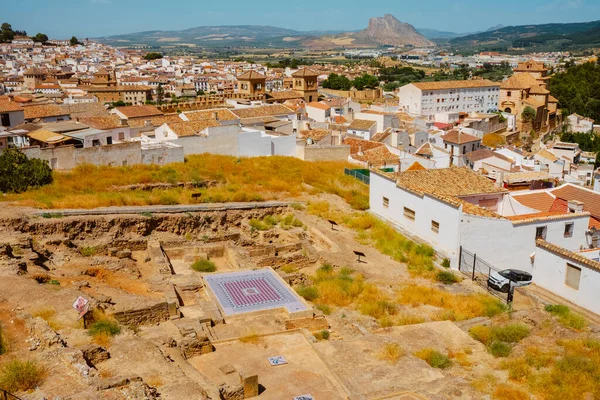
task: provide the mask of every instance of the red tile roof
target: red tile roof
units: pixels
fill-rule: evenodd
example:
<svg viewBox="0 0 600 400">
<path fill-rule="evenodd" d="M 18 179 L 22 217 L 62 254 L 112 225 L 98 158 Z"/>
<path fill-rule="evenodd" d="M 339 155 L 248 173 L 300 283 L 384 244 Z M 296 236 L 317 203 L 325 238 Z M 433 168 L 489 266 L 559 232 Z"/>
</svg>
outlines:
<svg viewBox="0 0 600 400">
<path fill-rule="evenodd" d="M 541 212 L 546 212 L 550 211 L 555 201 L 555 197 L 544 191 L 539 192 L 535 193 L 520 195 L 515 195 L 514 199 L 523 205 L 530 208 L 538 210 Z"/>
<path fill-rule="evenodd" d="M 600 219 L 600 193 L 587 189 L 575 186 L 576 185 L 567 184 L 552 190 L 551 193 L 557 197 L 566 201 L 575 200 L 582 202 L 584 211 L 589 212 L 594 218 Z"/>
</svg>

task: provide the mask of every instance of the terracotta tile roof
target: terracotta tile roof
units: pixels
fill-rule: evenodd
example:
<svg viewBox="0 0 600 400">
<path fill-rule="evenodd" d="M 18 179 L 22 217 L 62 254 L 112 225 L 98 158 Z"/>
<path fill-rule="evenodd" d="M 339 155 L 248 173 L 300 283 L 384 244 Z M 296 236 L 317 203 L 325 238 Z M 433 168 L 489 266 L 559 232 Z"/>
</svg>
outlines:
<svg viewBox="0 0 600 400">
<path fill-rule="evenodd" d="M 41 142 L 49 144 L 56 144 L 64 142 L 72 138 L 44 129 L 39 129 L 41 130 L 34 131 L 27 134 L 30 138 L 35 140 Z"/>
<path fill-rule="evenodd" d="M 482 148 L 468 153 L 467 152 L 466 157 L 470 162 L 475 162 L 494 157 L 495 155 L 493 151 L 489 149 L 485 148 Z"/>
<path fill-rule="evenodd" d="M 66 104 L 58 106 L 74 118 L 77 117 L 85 117 L 102 116 L 111 115 L 107 109 L 102 103 L 98 102 L 92 102 L 90 103 Z"/>
<path fill-rule="evenodd" d="M 477 173 L 466 167 L 454 167 L 450 168 L 426 170 L 427 171 L 411 171 L 402 173 L 397 182 L 398 186 L 409 190 L 419 194 L 423 194 L 427 193 L 435 196 L 448 197 L 456 197 L 480 194 L 497 193 L 506 192 L 506 190 L 496 187 L 491 180 Z"/>
<path fill-rule="evenodd" d="M 349 125 L 348 129 L 353 130 L 357 130 L 366 131 L 371 129 L 376 123 L 376 121 L 364 120 L 360 119 L 356 119 L 352 121 L 353 122 Z"/>
<path fill-rule="evenodd" d="M 514 71 L 529 72 L 527 71 L 538 72 L 542 72 L 547 70 L 545 67 L 543 62 L 539 62 L 532 60 L 534 59 L 530 59 L 528 60 L 523 62 L 519 62 L 517 68 L 514 69 Z"/>
<path fill-rule="evenodd" d="M 316 108 L 323 110 L 329 110 L 331 107 L 331 105 L 319 102 L 312 102 L 307 104 L 307 107 L 311 107 Z"/>
<path fill-rule="evenodd" d="M 563 248 L 547 242 L 539 238 L 536 242 L 536 246 L 542 248 L 576 262 L 582 265 L 584 265 L 600 272 L 600 262 L 594 261 L 586 257 Z"/>
<path fill-rule="evenodd" d="M 548 94 L 551 92 L 540 85 L 535 85 L 533 86 L 532 86 L 529 93 L 532 94 Z"/>
<path fill-rule="evenodd" d="M 320 75 L 319 72 L 306 68 L 302 68 L 292 74 L 292 77 L 298 78 L 307 77 L 317 77 Z"/>
<path fill-rule="evenodd" d="M 267 99 L 281 100 L 302 99 L 305 97 L 300 93 L 295 91 L 287 90 L 289 91 L 285 91 L 271 92 L 266 94 Z"/>
<path fill-rule="evenodd" d="M 97 129 L 105 130 L 118 128 L 122 126 L 121 119 L 116 115 L 110 115 L 106 116 L 83 117 L 79 118 L 79 122 L 90 127 Z"/>
<path fill-rule="evenodd" d="M 412 171 L 422 171 L 427 169 L 420 164 L 421 163 L 415 162 L 405 171 L 403 172 Z"/>
<path fill-rule="evenodd" d="M 247 118 L 251 118 L 271 116 L 280 116 L 294 114 L 294 111 L 289 108 L 278 104 L 273 105 L 266 105 L 257 107 L 253 107 L 240 109 L 236 109 L 230 110 L 241 119 Z"/>
<path fill-rule="evenodd" d="M 482 139 L 472 135 L 465 133 L 463 133 L 458 130 L 450 130 L 446 135 L 441 136 L 442 140 L 449 143 L 456 144 L 463 144 L 481 141 Z"/>
<path fill-rule="evenodd" d="M 354 154 L 358 153 L 361 151 L 366 151 L 370 149 L 379 147 L 384 146 L 384 144 L 376 142 L 358 139 L 352 138 L 346 138 L 342 141 L 344 145 L 350 145 L 351 148 L 349 153 Z"/>
<path fill-rule="evenodd" d="M 433 156 L 432 145 L 429 143 L 424 143 L 415 153 L 415 154 L 423 156 L 429 157 Z"/>
<path fill-rule="evenodd" d="M 386 131 L 377 133 L 377 134 L 372 137 L 371 140 L 377 142 L 382 142 L 390 136 L 392 132 L 391 129 L 387 129 Z"/>
<path fill-rule="evenodd" d="M 592 217 L 590 219 L 589 226 L 590 230 L 591 228 L 595 228 L 596 230 L 600 230 L 600 220 Z"/>
<path fill-rule="evenodd" d="M 589 212 L 594 218 L 600 219 L 600 193 L 587 189 L 575 186 L 576 185 L 567 184 L 550 191 L 555 196 L 566 201 L 575 200 L 582 202 L 584 211 Z"/>
<path fill-rule="evenodd" d="M 547 211 L 548 212 L 543 212 L 527 214 L 516 215 L 512 216 L 508 216 L 505 218 L 517 224 L 522 224 L 534 222 L 544 221 L 551 220 L 570 219 L 574 217 L 580 216 L 584 216 L 589 215 L 581 213 L 575 214 L 571 213 Z"/>
<path fill-rule="evenodd" d="M 267 78 L 263 75 L 254 70 L 250 70 L 242 74 L 237 77 L 238 80 L 263 80 Z"/>
<path fill-rule="evenodd" d="M 217 120 L 213 120 L 207 119 L 208 120 L 192 121 L 170 122 L 166 124 L 180 137 L 185 137 L 192 136 L 196 135 L 205 129 L 209 127 L 213 127 L 220 126 L 220 124 Z"/>
<path fill-rule="evenodd" d="M 52 117 L 65 116 L 69 114 L 58 106 L 49 104 L 47 105 L 38 105 L 28 106 L 23 108 L 24 112 L 24 118 L 27 120 L 31 119 Z"/>
<path fill-rule="evenodd" d="M 550 209 L 551 212 L 560 212 L 567 213 L 568 211 L 568 202 L 562 199 L 560 199 L 556 198 Z"/>
<path fill-rule="evenodd" d="M 520 195 L 521 194 L 513 195 L 513 197 L 516 201 L 525 206 L 542 212 L 547 212 L 551 210 L 556 198 L 547 192 L 543 191 L 533 193 Z"/>
<path fill-rule="evenodd" d="M 302 130 L 298 136 L 299 139 L 306 139 L 310 138 L 317 142 L 321 140 L 327 136 L 331 134 L 331 131 L 323 129 L 312 129 L 308 130 Z"/>
<path fill-rule="evenodd" d="M 156 116 L 162 115 L 164 114 L 153 105 L 142 105 L 140 106 L 130 106 L 118 107 L 114 109 L 118 111 L 124 115 L 128 118 L 140 118 Z"/>
<path fill-rule="evenodd" d="M 374 148 L 365 151 L 361 154 L 357 153 L 356 154 L 352 154 L 352 158 L 358 161 L 366 162 L 370 165 L 382 165 L 399 164 L 399 156 L 394 154 L 390 152 L 386 146 L 386 145 Z"/>
<path fill-rule="evenodd" d="M 527 89 L 540 84 L 533 76 L 528 73 L 516 73 L 509 78 L 501 84 L 501 89 Z"/>
<path fill-rule="evenodd" d="M 347 121 L 345 117 L 338 115 L 334 117 L 333 120 L 334 123 L 339 124 L 346 123 Z"/>
<path fill-rule="evenodd" d="M 500 83 L 493 82 L 489 80 L 484 79 L 482 80 L 467 80 L 449 81 L 427 82 L 416 82 L 410 83 L 413 85 L 422 90 L 443 90 L 448 89 L 469 88 L 492 87 L 498 87 Z"/>
<path fill-rule="evenodd" d="M 194 111 L 188 112 L 184 112 L 184 115 L 191 121 L 196 121 L 210 119 L 214 119 L 216 113 L 217 120 L 222 121 L 230 121 L 240 119 L 228 109 L 207 109 L 209 110 Z"/>
<path fill-rule="evenodd" d="M 539 149 L 535 154 L 541 157 L 549 160 L 553 162 L 558 160 L 558 159 L 555 155 L 544 149 Z"/>
<path fill-rule="evenodd" d="M 19 104 L 16 103 L 11 101 L 5 100 L 0 100 L 0 112 L 7 112 L 22 111 L 22 109 Z"/>
<path fill-rule="evenodd" d="M 546 172 L 532 171 L 525 172 L 517 172 L 505 173 L 503 181 L 509 184 L 521 182 L 530 182 L 536 180 L 545 180 L 550 179 L 550 175 Z"/>
<path fill-rule="evenodd" d="M 178 115 L 162 115 L 164 116 L 152 117 L 144 119 L 131 119 L 127 121 L 128 126 L 132 128 L 142 128 L 147 126 L 147 121 L 150 121 L 150 127 L 157 127 L 162 125 L 165 123 L 175 123 L 183 121 Z"/>
</svg>

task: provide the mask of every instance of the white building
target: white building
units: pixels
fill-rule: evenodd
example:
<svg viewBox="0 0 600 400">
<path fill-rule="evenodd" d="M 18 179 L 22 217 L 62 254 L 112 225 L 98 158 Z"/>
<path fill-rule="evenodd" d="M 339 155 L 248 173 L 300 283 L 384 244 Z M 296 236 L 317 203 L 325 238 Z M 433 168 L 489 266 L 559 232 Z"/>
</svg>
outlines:
<svg viewBox="0 0 600 400">
<path fill-rule="evenodd" d="M 431 117 L 444 112 L 473 112 L 484 113 L 497 111 L 500 91 L 500 84 L 487 80 L 470 80 L 465 81 L 419 82 L 410 83 L 400 88 L 399 93 L 400 103 L 400 110 L 413 115 L 422 115 Z"/>
<path fill-rule="evenodd" d="M 397 181 L 393 176 L 376 171 L 371 171 L 370 192 L 370 211 L 391 222 L 409 235 L 415 235 L 449 258 L 453 268 L 458 268 L 460 248 L 467 250 L 499 269 L 514 268 L 534 273 L 532 257 L 536 250 L 536 240 L 540 238 L 569 250 L 574 251 L 587 246 L 586 239 L 590 217 L 589 212 L 542 212 L 522 204 L 513 199 L 505 189 L 498 188 L 489 179 L 466 168 L 450 168 L 421 171 L 409 171 L 400 174 Z"/>
<path fill-rule="evenodd" d="M 594 120 L 579 115 L 575 113 L 568 116 L 567 120 L 570 130 L 575 133 L 592 133 L 594 125 Z"/>
<path fill-rule="evenodd" d="M 357 136 L 365 140 L 370 140 L 377 132 L 377 122 L 375 121 L 358 119 L 354 119 L 348 127 L 347 133 L 351 135 Z"/>
</svg>

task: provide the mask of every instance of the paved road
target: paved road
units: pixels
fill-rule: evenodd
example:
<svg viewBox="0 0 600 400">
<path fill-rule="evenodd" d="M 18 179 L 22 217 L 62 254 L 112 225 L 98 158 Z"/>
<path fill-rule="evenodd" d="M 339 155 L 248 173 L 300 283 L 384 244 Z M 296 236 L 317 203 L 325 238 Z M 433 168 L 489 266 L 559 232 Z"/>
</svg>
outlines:
<svg viewBox="0 0 600 400">
<path fill-rule="evenodd" d="M 291 202 L 272 202 L 240 203 L 209 203 L 193 205 L 155 206 L 136 206 L 110 207 L 90 209 L 55 209 L 35 212 L 35 215 L 43 216 L 45 214 L 59 214 L 63 216 L 109 215 L 124 214 L 159 213 L 179 213 L 209 211 L 242 210 L 268 208 L 290 206 Z"/>
</svg>

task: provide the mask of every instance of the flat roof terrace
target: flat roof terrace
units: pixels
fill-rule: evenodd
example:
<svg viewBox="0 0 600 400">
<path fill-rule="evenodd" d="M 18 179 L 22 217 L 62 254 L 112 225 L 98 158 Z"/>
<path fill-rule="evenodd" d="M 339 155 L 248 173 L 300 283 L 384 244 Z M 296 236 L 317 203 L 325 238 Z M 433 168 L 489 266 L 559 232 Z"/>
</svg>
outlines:
<svg viewBox="0 0 600 400">
<path fill-rule="evenodd" d="M 307 312 L 312 313 L 311 308 L 292 290 L 288 284 L 271 269 L 251 270 L 213 274 L 204 276 L 205 283 L 216 299 L 225 317 L 278 309 L 285 309 L 291 317 L 305 317 Z"/>
</svg>

